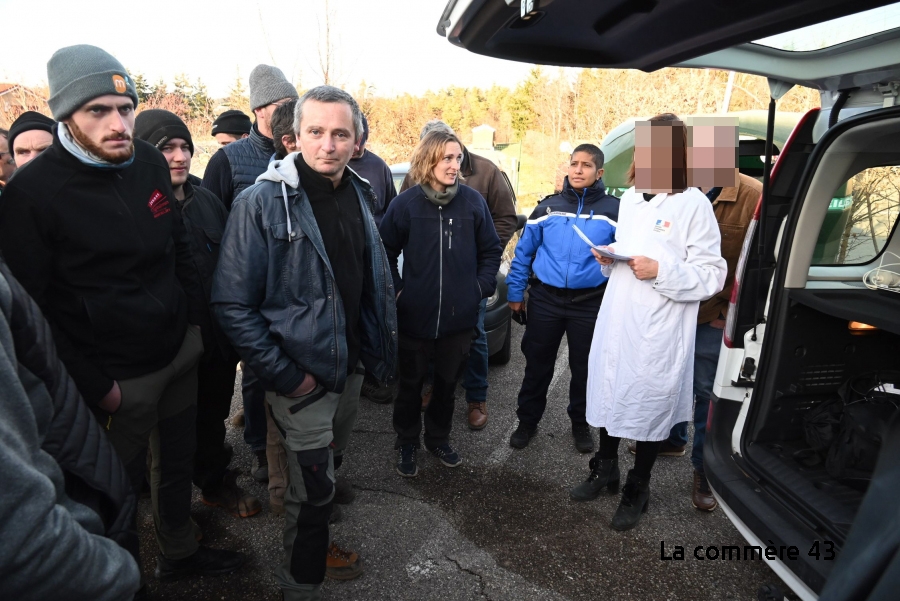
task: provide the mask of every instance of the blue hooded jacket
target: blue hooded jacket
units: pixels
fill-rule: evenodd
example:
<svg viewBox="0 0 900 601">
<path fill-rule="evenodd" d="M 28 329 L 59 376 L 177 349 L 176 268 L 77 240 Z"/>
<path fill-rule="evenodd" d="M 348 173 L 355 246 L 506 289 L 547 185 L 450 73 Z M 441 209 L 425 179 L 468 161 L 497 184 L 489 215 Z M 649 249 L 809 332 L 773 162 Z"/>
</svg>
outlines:
<svg viewBox="0 0 900 601">
<path fill-rule="evenodd" d="M 607 193 L 602 178 L 579 194 L 570 185 L 566 177 L 563 191 L 542 200 L 531 214 L 516 247 L 515 254 L 507 279 L 509 302 L 522 302 L 531 272 L 542 282 L 558 288 L 573 289 L 595 288 L 605 283 L 608 278 L 603 275 L 588 246 L 577 234 L 571 225 L 576 225 L 596 245 L 607 245 L 613 242 L 618 217 L 619 199 Z"/>
</svg>

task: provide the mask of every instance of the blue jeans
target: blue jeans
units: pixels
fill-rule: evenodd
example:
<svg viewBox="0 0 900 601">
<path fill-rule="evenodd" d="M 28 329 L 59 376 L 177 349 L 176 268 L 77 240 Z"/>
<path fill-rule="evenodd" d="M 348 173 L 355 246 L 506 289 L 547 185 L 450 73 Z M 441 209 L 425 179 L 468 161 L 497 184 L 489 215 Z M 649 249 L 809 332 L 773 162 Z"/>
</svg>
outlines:
<svg viewBox="0 0 900 601">
<path fill-rule="evenodd" d="M 487 299 L 482 299 L 479 308 L 477 325 L 478 337 L 473 341 L 465 371 L 462 380 L 462 385 L 466 392 L 467 403 L 485 402 L 487 397 L 488 383 L 488 346 L 486 332 L 484 326 Z"/>
<path fill-rule="evenodd" d="M 693 392 L 695 400 L 694 411 L 694 436 L 691 457 L 692 465 L 697 472 L 703 474 L 703 447 L 705 440 L 709 403 L 717 367 L 724 330 L 712 327 L 709 323 L 698 325 L 696 331 Z M 671 445 L 680 447 L 687 444 L 687 422 L 682 422 L 672 427 L 668 441 Z"/>
<path fill-rule="evenodd" d="M 244 432 L 244 439 L 247 445 L 254 451 L 264 451 L 266 447 L 267 425 L 265 405 L 265 388 L 245 363 L 242 372 L 242 393 L 245 423 Z"/>
</svg>

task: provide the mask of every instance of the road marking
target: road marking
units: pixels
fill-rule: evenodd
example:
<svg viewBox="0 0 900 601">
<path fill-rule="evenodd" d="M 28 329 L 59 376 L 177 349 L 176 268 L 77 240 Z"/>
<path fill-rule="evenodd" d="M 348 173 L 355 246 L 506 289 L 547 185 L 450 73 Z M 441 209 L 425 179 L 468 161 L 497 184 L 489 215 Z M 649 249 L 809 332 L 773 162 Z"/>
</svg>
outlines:
<svg viewBox="0 0 900 601">
<path fill-rule="evenodd" d="M 500 446 L 490 455 L 487 461 L 488 467 L 498 466 L 506 462 L 514 449 L 509 444 L 509 439 L 517 427 L 518 421 L 514 420 L 504 437 L 500 442 Z M 551 398 L 552 394 L 556 388 L 562 376 L 567 370 L 569 351 L 567 342 L 563 341 L 557 360 L 554 367 L 554 374 L 547 393 L 548 398 Z"/>
</svg>

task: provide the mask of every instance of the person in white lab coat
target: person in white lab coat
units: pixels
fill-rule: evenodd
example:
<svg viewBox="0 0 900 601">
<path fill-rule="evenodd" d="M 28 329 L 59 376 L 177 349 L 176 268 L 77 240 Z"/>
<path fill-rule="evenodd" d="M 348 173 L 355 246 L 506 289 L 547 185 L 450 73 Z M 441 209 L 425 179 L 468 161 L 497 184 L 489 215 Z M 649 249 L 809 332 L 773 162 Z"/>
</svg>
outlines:
<svg viewBox="0 0 900 601">
<path fill-rule="evenodd" d="M 594 253 L 604 272 L 611 275 L 597 321 L 589 358 L 587 421 L 600 429 L 599 450 L 590 463 L 591 472 L 587 480 L 570 491 L 572 500 L 584 501 L 596 498 L 604 487 L 615 493 L 619 487 L 618 448 L 622 436 L 638 441 L 634 468 L 628 472 L 620 504 L 610 526 L 617 530 L 633 529 L 648 506 L 650 473 L 661 441 L 668 437 L 671 426 L 691 418 L 694 342 L 699 303 L 723 289 L 727 265 L 720 253 L 720 234 L 711 204 L 703 193 L 686 185 L 686 136 L 684 124 L 673 115 L 665 114 L 635 125 L 635 158 L 630 175 L 635 186 L 622 194 L 616 240 L 608 249 L 631 260 L 614 260 Z"/>
</svg>

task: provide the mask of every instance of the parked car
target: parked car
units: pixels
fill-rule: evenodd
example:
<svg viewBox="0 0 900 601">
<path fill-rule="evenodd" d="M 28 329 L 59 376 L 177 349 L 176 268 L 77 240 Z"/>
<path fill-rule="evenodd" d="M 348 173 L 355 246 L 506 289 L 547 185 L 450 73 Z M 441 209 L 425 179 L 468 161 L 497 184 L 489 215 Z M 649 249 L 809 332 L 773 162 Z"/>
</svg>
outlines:
<svg viewBox="0 0 900 601">
<path fill-rule="evenodd" d="M 508 363 L 511 357 L 511 314 L 507 301 L 507 290 L 506 277 L 509 271 L 510 261 L 505 253 L 500 269 L 497 275 L 497 286 L 493 295 L 487 299 L 484 327 L 487 335 L 489 362 L 496 365 L 504 365 Z M 391 165 L 390 168 L 396 189 L 399 191 L 409 169 L 409 162 Z M 518 215 L 518 232 L 523 228 L 526 220 L 525 215 Z"/>
<path fill-rule="evenodd" d="M 761 0 L 745 11 L 721 10 L 702 0 L 585 3 L 532 0 L 493 2 L 474 0 L 448 2 L 437 32 L 471 51 L 501 58 L 553 65 L 653 70 L 666 66 L 726 69 L 767 76 L 776 100 L 795 84 L 820 90 L 821 107 L 798 117 L 789 136 L 763 135 L 779 151 L 740 257 L 714 388 L 704 454 L 706 473 L 721 508 L 751 546 L 776 550 L 761 557 L 801 599 L 896 599 L 900 570 L 896 552 L 900 544 L 900 455 L 876 452 L 898 446 L 898 414 L 900 374 L 900 236 L 897 226 L 900 205 L 900 5 L 886 2 L 823 0 Z M 773 99 L 768 120 L 773 131 L 779 126 Z"/>
</svg>

